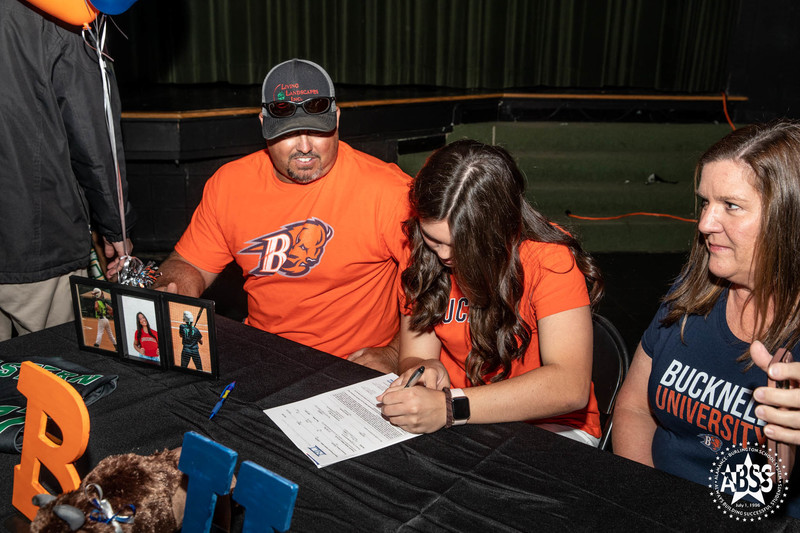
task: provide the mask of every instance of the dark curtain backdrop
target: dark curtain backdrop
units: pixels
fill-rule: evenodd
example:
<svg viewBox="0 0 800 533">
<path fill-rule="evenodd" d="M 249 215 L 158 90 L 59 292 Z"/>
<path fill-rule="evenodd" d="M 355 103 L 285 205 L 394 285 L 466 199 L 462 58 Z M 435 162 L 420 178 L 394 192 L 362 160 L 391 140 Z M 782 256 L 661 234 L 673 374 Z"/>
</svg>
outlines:
<svg viewBox="0 0 800 533">
<path fill-rule="evenodd" d="M 310 59 L 324 65 L 336 83 L 383 86 L 418 85 L 490 90 L 537 87 L 586 89 L 623 88 L 693 93 L 718 92 L 726 86 L 728 52 L 740 5 L 739 0 L 236 0 L 140 0 L 114 21 L 128 37 L 127 42 L 116 31 L 109 41 L 121 82 L 181 84 L 206 83 L 259 84 L 271 66 L 292 56 Z"/>
</svg>

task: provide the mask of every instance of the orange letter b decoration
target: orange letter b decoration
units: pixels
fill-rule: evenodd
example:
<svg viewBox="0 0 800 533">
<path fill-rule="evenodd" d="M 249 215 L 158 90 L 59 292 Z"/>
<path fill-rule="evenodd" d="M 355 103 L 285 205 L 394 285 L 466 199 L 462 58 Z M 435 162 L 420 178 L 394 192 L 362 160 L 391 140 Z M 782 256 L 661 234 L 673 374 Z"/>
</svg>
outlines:
<svg viewBox="0 0 800 533">
<path fill-rule="evenodd" d="M 34 519 L 38 509 L 32 502 L 33 496 L 47 492 L 39 482 L 41 465 L 44 465 L 57 480 L 63 492 L 77 489 L 80 483 L 80 478 L 73 464 L 85 451 L 89 436 L 89 416 L 84 402 L 75 389 L 62 379 L 30 362 L 25 362 L 21 365 L 18 390 L 27 397 L 27 407 L 21 461 L 14 469 L 14 480 L 12 504 L 30 520 Z M 53 440 L 46 432 L 48 415 L 60 429 L 62 436 L 60 443 Z"/>
</svg>

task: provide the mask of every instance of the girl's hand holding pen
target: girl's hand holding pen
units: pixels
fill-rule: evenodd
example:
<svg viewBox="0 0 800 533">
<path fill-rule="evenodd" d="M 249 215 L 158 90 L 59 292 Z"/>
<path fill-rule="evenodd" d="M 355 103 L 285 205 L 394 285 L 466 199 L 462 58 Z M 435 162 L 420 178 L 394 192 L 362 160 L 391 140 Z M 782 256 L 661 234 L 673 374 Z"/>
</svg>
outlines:
<svg viewBox="0 0 800 533">
<path fill-rule="evenodd" d="M 439 360 L 425 360 L 423 366 L 417 366 L 406 371 L 376 399 L 381 403 L 381 412 L 392 424 L 414 433 L 426 433 L 435 431 L 443 427 L 446 422 L 446 412 L 445 397 L 441 389 L 450 385 L 449 377 L 444 367 Z"/>
</svg>

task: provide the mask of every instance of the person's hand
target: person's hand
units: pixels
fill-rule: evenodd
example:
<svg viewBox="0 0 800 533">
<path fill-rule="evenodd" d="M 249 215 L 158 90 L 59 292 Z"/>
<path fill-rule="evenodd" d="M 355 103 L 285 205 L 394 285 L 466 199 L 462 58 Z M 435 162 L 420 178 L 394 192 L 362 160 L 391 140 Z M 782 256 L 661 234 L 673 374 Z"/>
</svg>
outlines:
<svg viewBox="0 0 800 533">
<path fill-rule="evenodd" d="M 203 270 L 190 263 L 177 253 L 173 251 L 171 255 L 158 266 L 158 274 L 154 283 L 150 288 L 159 291 L 199 298 L 203 293 L 217 278 L 217 274 Z"/>
<path fill-rule="evenodd" d="M 110 280 L 116 276 L 123 267 L 125 262 L 120 260 L 131 253 L 133 246 L 131 239 L 127 239 L 127 255 L 122 241 L 111 242 L 105 237 L 103 237 L 104 249 L 104 254 L 109 261 L 106 268 L 106 278 Z"/>
<path fill-rule="evenodd" d="M 178 285 L 174 282 L 170 282 L 165 285 L 161 286 L 157 286 L 151 287 L 155 290 L 172 294 L 178 294 Z"/>
<path fill-rule="evenodd" d="M 382 414 L 393 424 L 413 433 L 430 433 L 442 428 L 446 422 L 446 411 L 445 398 L 440 389 L 450 386 L 449 375 L 439 359 L 427 359 L 407 370 L 380 395 L 376 398 L 378 402 L 382 403 L 381 408 Z M 422 375 L 414 386 L 405 388 L 409 380 L 420 365 L 425 367 Z"/>
<path fill-rule="evenodd" d="M 432 433 L 444 427 L 447 419 L 446 400 L 445 394 L 441 391 L 423 386 L 413 386 L 408 388 L 391 386 L 377 398 L 381 404 L 381 412 L 392 424 L 412 433 Z"/>
<path fill-rule="evenodd" d="M 373 369 L 383 373 L 392 373 L 397 371 L 398 354 L 397 349 L 391 346 L 386 346 L 382 347 L 371 347 L 359 349 L 348 356 L 347 360 Z"/>
<path fill-rule="evenodd" d="M 755 411 L 756 416 L 767 423 L 763 430 L 767 437 L 776 441 L 792 444 L 800 444 L 800 388 L 786 389 L 765 386 L 757 388 L 754 392 L 754 399 L 760 404 Z M 800 380 L 800 362 L 770 364 L 772 356 L 760 341 L 755 341 L 750 348 L 751 358 L 756 365 L 767 373 L 770 378 L 775 381 L 791 381 L 796 385 Z"/>
</svg>

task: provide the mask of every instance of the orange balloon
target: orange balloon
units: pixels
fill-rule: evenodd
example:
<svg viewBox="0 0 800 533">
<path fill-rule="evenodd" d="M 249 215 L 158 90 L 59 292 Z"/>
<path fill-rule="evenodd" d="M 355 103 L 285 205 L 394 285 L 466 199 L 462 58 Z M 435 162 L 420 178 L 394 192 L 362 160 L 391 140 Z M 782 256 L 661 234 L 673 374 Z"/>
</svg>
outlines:
<svg viewBox="0 0 800 533">
<path fill-rule="evenodd" d="M 33 5 L 55 17 L 69 24 L 80 26 L 90 23 L 96 18 L 99 11 L 86 0 L 27 0 Z"/>
</svg>

